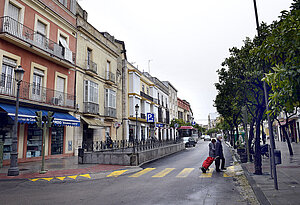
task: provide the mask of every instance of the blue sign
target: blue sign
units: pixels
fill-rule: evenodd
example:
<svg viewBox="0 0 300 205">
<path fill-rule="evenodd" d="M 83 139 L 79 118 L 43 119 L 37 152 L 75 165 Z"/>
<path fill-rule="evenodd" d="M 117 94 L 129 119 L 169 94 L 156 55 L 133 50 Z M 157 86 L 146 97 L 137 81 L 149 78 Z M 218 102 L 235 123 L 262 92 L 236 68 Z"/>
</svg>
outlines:
<svg viewBox="0 0 300 205">
<path fill-rule="evenodd" d="M 156 124 L 156 127 L 164 127 L 164 124 Z"/>
<path fill-rule="evenodd" d="M 191 125 L 196 125 L 195 121 L 191 123 L 193 124 Z"/>
<path fill-rule="evenodd" d="M 147 122 L 154 122 L 154 114 L 150 113 L 147 113 Z"/>
</svg>

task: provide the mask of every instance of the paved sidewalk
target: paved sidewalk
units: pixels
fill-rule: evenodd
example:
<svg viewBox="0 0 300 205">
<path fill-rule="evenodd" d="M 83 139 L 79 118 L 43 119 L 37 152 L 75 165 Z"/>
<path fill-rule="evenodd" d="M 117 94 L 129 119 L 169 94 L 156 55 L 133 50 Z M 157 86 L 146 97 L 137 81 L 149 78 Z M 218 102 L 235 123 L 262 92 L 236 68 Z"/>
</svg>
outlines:
<svg viewBox="0 0 300 205">
<path fill-rule="evenodd" d="M 264 204 L 281 205 L 283 204 L 288 205 L 295 205 L 300 203 L 300 166 L 300 143 L 292 143 L 294 155 L 290 157 L 286 142 L 282 142 L 276 141 L 276 148 L 281 150 L 282 164 L 276 166 L 277 170 L 278 187 L 279 189 L 275 191 L 274 184 L 274 179 L 271 178 L 270 171 L 270 163 L 268 158 L 264 158 L 262 163 L 263 175 L 254 175 L 254 163 L 246 163 L 242 164 L 245 174 L 260 203 L 266 205 Z"/>
<path fill-rule="evenodd" d="M 123 169 L 128 169 L 132 171 L 136 171 L 142 168 L 131 166 L 114 165 L 94 164 L 78 164 L 78 157 L 69 157 L 58 159 L 51 159 L 45 160 L 45 169 L 48 170 L 46 174 L 40 174 L 39 172 L 41 168 L 41 161 L 33 162 L 22 163 L 18 164 L 20 172 L 20 176 L 7 176 L 7 173 L 9 166 L 5 166 L 2 168 L 0 168 L 0 180 L 29 179 L 36 178 L 61 177 L 71 175 L 76 175 L 89 174 L 95 177 L 92 178 L 101 178 L 105 175 L 101 174 L 102 173 Z"/>
</svg>

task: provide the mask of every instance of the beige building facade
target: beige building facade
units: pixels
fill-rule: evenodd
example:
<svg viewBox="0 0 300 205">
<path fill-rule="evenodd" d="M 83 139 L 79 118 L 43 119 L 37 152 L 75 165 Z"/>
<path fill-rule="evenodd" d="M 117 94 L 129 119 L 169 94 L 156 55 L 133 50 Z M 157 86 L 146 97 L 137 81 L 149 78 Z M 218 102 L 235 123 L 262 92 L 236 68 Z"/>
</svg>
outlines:
<svg viewBox="0 0 300 205">
<path fill-rule="evenodd" d="M 122 57 L 120 49 L 113 36 L 106 32 L 100 32 L 87 22 L 87 13 L 78 6 L 77 13 L 77 51 L 76 76 L 77 116 L 81 121 L 81 126 L 76 129 L 75 136 L 76 140 L 75 149 L 82 148 L 86 151 L 95 151 L 100 149 L 107 145 L 107 141 L 110 139 L 114 141 L 121 140 L 123 135 L 122 130 Z"/>
</svg>

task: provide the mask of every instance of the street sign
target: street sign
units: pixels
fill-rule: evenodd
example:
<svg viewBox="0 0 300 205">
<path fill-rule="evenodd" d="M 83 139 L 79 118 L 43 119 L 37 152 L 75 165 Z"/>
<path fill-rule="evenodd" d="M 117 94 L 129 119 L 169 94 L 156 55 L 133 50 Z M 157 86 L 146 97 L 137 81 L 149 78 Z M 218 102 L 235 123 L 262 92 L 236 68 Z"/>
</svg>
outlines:
<svg viewBox="0 0 300 205">
<path fill-rule="evenodd" d="M 147 113 L 147 122 L 154 122 L 154 114 L 150 113 Z"/>
<path fill-rule="evenodd" d="M 193 120 L 192 125 L 196 125 L 195 120 L 194 122 Z"/>
<path fill-rule="evenodd" d="M 174 128 L 176 128 L 180 127 L 179 126 L 178 122 L 177 124 L 176 122 L 174 126 L 176 127 Z"/>
<path fill-rule="evenodd" d="M 121 125 L 121 123 L 117 122 L 115 122 L 114 125 L 115 128 L 119 128 Z"/>
</svg>

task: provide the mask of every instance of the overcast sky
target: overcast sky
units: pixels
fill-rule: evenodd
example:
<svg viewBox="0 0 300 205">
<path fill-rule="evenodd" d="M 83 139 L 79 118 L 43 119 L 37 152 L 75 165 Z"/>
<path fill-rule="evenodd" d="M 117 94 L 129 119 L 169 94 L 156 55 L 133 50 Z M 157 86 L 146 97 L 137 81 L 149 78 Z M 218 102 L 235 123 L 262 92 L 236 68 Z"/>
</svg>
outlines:
<svg viewBox="0 0 300 205">
<path fill-rule="evenodd" d="M 243 44 L 243 40 L 247 37 L 253 38 L 256 33 L 256 27 L 253 0 L 130 0 L 77 0 L 82 8 L 88 12 L 88 22 L 101 32 L 107 31 L 117 39 L 125 42 L 128 61 L 132 63 L 142 71 L 149 71 L 148 64 L 150 59 L 150 74 L 158 78 L 162 81 L 169 81 L 178 91 L 178 97 L 190 102 L 196 123 L 207 124 L 207 115 L 216 111 L 212 104 L 217 92 L 214 85 L 218 80 L 216 70 L 221 68 L 221 64 L 229 54 L 228 50 L 234 46 L 239 47 Z M 257 0 L 259 20 L 270 24 L 273 20 L 277 20 L 281 10 L 290 10 L 291 0 Z"/>
</svg>

